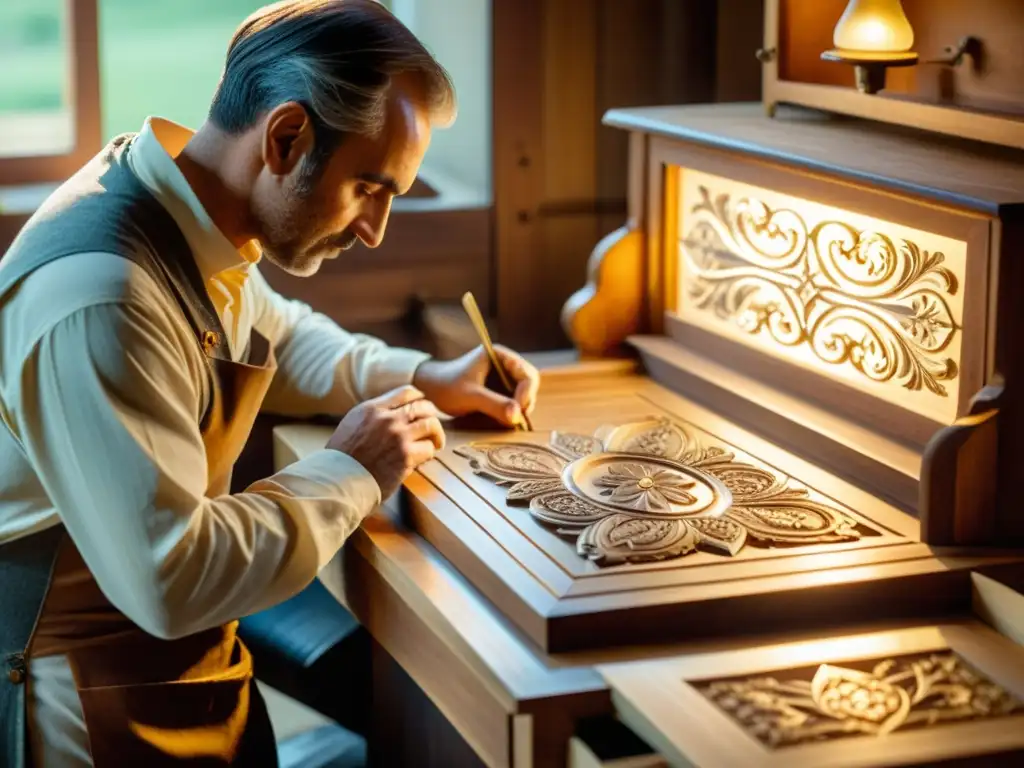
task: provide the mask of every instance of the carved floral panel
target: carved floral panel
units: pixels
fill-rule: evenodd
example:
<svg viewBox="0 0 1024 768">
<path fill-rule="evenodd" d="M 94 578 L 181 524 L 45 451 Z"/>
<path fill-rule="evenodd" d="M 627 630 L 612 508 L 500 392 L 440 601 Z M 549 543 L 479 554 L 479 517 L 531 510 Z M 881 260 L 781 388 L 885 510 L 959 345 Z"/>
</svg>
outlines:
<svg viewBox="0 0 1024 768">
<path fill-rule="evenodd" d="M 921 414 L 947 422 L 956 416 L 967 243 L 688 169 L 682 175 L 679 233 L 679 281 L 678 314 L 683 320 L 826 375 Z"/>
<path fill-rule="evenodd" d="M 536 521 L 575 541 L 578 554 L 603 566 L 680 557 L 700 548 L 730 558 L 747 546 L 795 547 L 827 543 L 840 545 L 879 533 L 854 520 L 847 512 L 816 496 L 798 482 L 743 456 L 692 427 L 684 427 L 668 419 L 652 418 L 646 421 L 599 428 L 593 436 L 553 432 L 547 445 L 512 442 L 474 442 L 458 448 L 455 453 L 469 460 L 474 472 L 506 487 L 506 502 L 526 506 Z"/>
<path fill-rule="evenodd" d="M 881 737 L 894 732 L 970 720 L 999 717 L 1024 712 L 1023 702 L 972 668 L 957 654 L 947 651 L 841 665 L 823 664 L 811 669 L 778 671 L 736 679 L 689 683 L 765 746 L 777 748 L 853 736 Z"/>
</svg>

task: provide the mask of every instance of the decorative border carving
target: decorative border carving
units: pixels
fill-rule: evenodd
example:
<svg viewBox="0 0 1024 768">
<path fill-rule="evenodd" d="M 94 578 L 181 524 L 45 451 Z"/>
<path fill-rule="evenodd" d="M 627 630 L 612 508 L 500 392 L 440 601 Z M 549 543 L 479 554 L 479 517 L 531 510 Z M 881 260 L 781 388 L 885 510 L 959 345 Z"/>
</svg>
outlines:
<svg viewBox="0 0 1024 768">
<path fill-rule="evenodd" d="M 690 684 L 767 747 L 777 748 L 852 736 L 883 736 L 897 730 L 934 726 L 939 723 L 1005 716 L 1024 711 L 1024 704 L 1001 687 L 969 667 L 962 658 L 950 651 L 875 661 L 868 670 L 822 664 L 811 674 L 806 671 L 771 672 L 761 676 Z"/>
<path fill-rule="evenodd" d="M 507 487 L 506 502 L 527 506 L 534 519 L 577 541 L 577 553 L 603 566 L 680 557 L 699 548 L 726 556 L 737 555 L 750 540 L 765 546 L 793 546 L 856 541 L 863 535 L 856 522 L 839 509 L 810 497 L 807 489 L 785 476 L 740 460 L 722 447 L 705 445 L 694 434 L 668 419 L 653 418 L 642 422 L 602 427 L 592 436 L 553 432 L 547 446 L 508 442 L 477 442 L 456 448 L 455 453 L 470 460 L 472 471 Z"/>
<path fill-rule="evenodd" d="M 794 209 L 772 209 L 756 198 L 745 196 L 732 205 L 728 194 L 714 195 L 702 184 L 700 201 L 693 205 L 694 222 L 680 240 L 680 253 L 685 265 L 685 288 L 690 305 L 731 323 L 752 336 L 761 336 L 787 348 L 806 347 L 825 364 L 848 365 L 873 382 L 894 382 L 911 391 L 926 390 L 941 398 L 949 396 L 942 382 L 955 380 L 959 373 L 956 361 L 945 353 L 960 329 L 947 300 L 958 292 L 958 278 L 945 266 L 943 253 L 929 253 L 908 239 L 894 240 L 879 232 L 863 231 L 840 220 L 824 220 L 811 227 Z"/>
</svg>

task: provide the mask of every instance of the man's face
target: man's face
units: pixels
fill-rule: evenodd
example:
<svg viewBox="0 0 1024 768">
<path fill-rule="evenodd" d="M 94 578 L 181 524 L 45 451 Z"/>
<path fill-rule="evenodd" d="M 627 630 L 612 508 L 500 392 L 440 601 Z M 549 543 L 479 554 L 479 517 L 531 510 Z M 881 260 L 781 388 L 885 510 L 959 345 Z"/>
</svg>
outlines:
<svg viewBox="0 0 1024 768">
<path fill-rule="evenodd" d="M 308 122 L 300 128 L 301 114 L 290 122 L 287 114 L 276 123 L 273 114 L 267 124 L 264 141 L 264 167 L 254 187 L 250 210 L 257 227 L 264 256 L 271 262 L 295 276 L 314 275 L 324 259 L 334 258 L 360 240 L 369 247 L 376 247 L 382 241 L 393 198 L 410 190 L 430 141 L 430 123 L 425 109 L 406 97 L 397 94 L 389 100 L 385 127 L 377 137 L 346 136 L 329 157 L 323 160 L 318 174 L 311 178 L 312 129 Z"/>
</svg>

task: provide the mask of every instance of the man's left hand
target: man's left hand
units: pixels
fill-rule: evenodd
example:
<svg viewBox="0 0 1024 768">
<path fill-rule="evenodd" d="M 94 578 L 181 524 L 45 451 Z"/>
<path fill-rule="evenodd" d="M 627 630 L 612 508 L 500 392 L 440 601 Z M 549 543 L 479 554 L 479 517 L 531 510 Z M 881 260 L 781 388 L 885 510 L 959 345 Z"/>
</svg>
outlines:
<svg viewBox="0 0 1024 768">
<path fill-rule="evenodd" d="M 489 389 L 484 385 L 492 365 L 482 345 L 454 360 L 446 361 L 428 360 L 417 368 L 412 384 L 443 413 L 456 417 L 480 411 L 510 428 L 522 422 L 522 413 L 530 414 L 534 407 L 539 385 L 539 374 L 536 368 L 519 355 L 504 347 L 496 344 L 495 351 L 515 390 L 512 397 Z"/>
</svg>

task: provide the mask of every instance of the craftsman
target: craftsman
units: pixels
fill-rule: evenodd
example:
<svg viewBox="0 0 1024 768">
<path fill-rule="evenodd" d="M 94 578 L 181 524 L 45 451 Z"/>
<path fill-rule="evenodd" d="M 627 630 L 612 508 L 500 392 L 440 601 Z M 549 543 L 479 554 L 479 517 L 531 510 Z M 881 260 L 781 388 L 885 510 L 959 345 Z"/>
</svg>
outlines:
<svg viewBox="0 0 1024 768">
<path fill-rule="evenodd" d="M 375 0 L 288 0 L 255 12 L 235 33 L 207 121 L 194 133 L 163 119 L 149 118 L 138 133 L 118 137 L 51 196 L 21 232 L 0 264 L 0 663 L 0 764 L 60 766 L 273 765 L 274 737 L 252 676 L 251 656 L 236 635 L 237 619 L 280 603 L 309 585 L 366 516 L 445 443 L 439 416 L 483 412 L 508 427 L 517 424 L 535 401 L 539 375 L 522 357 L 499 347 L 500 360 L 517 385 L 512 398 L 484 388 L 489 362 L 481 348 L 447 363 L 341 330 L 327 318 L 272 291 L 259 272 L 261 259 L 295 276 L 314 277 L 321 264 L 359 241 L 372 248 L 381 243 L 393 198 L 410 190 L 435 127 L 454 120 L 455 100 L 450 78 L 413 35 Z M 236 494 L 229 494 L 229 475 L 260 409 L 297 416 L 330 413 L 343 418 L 325 448 Z"/>
</svg>

